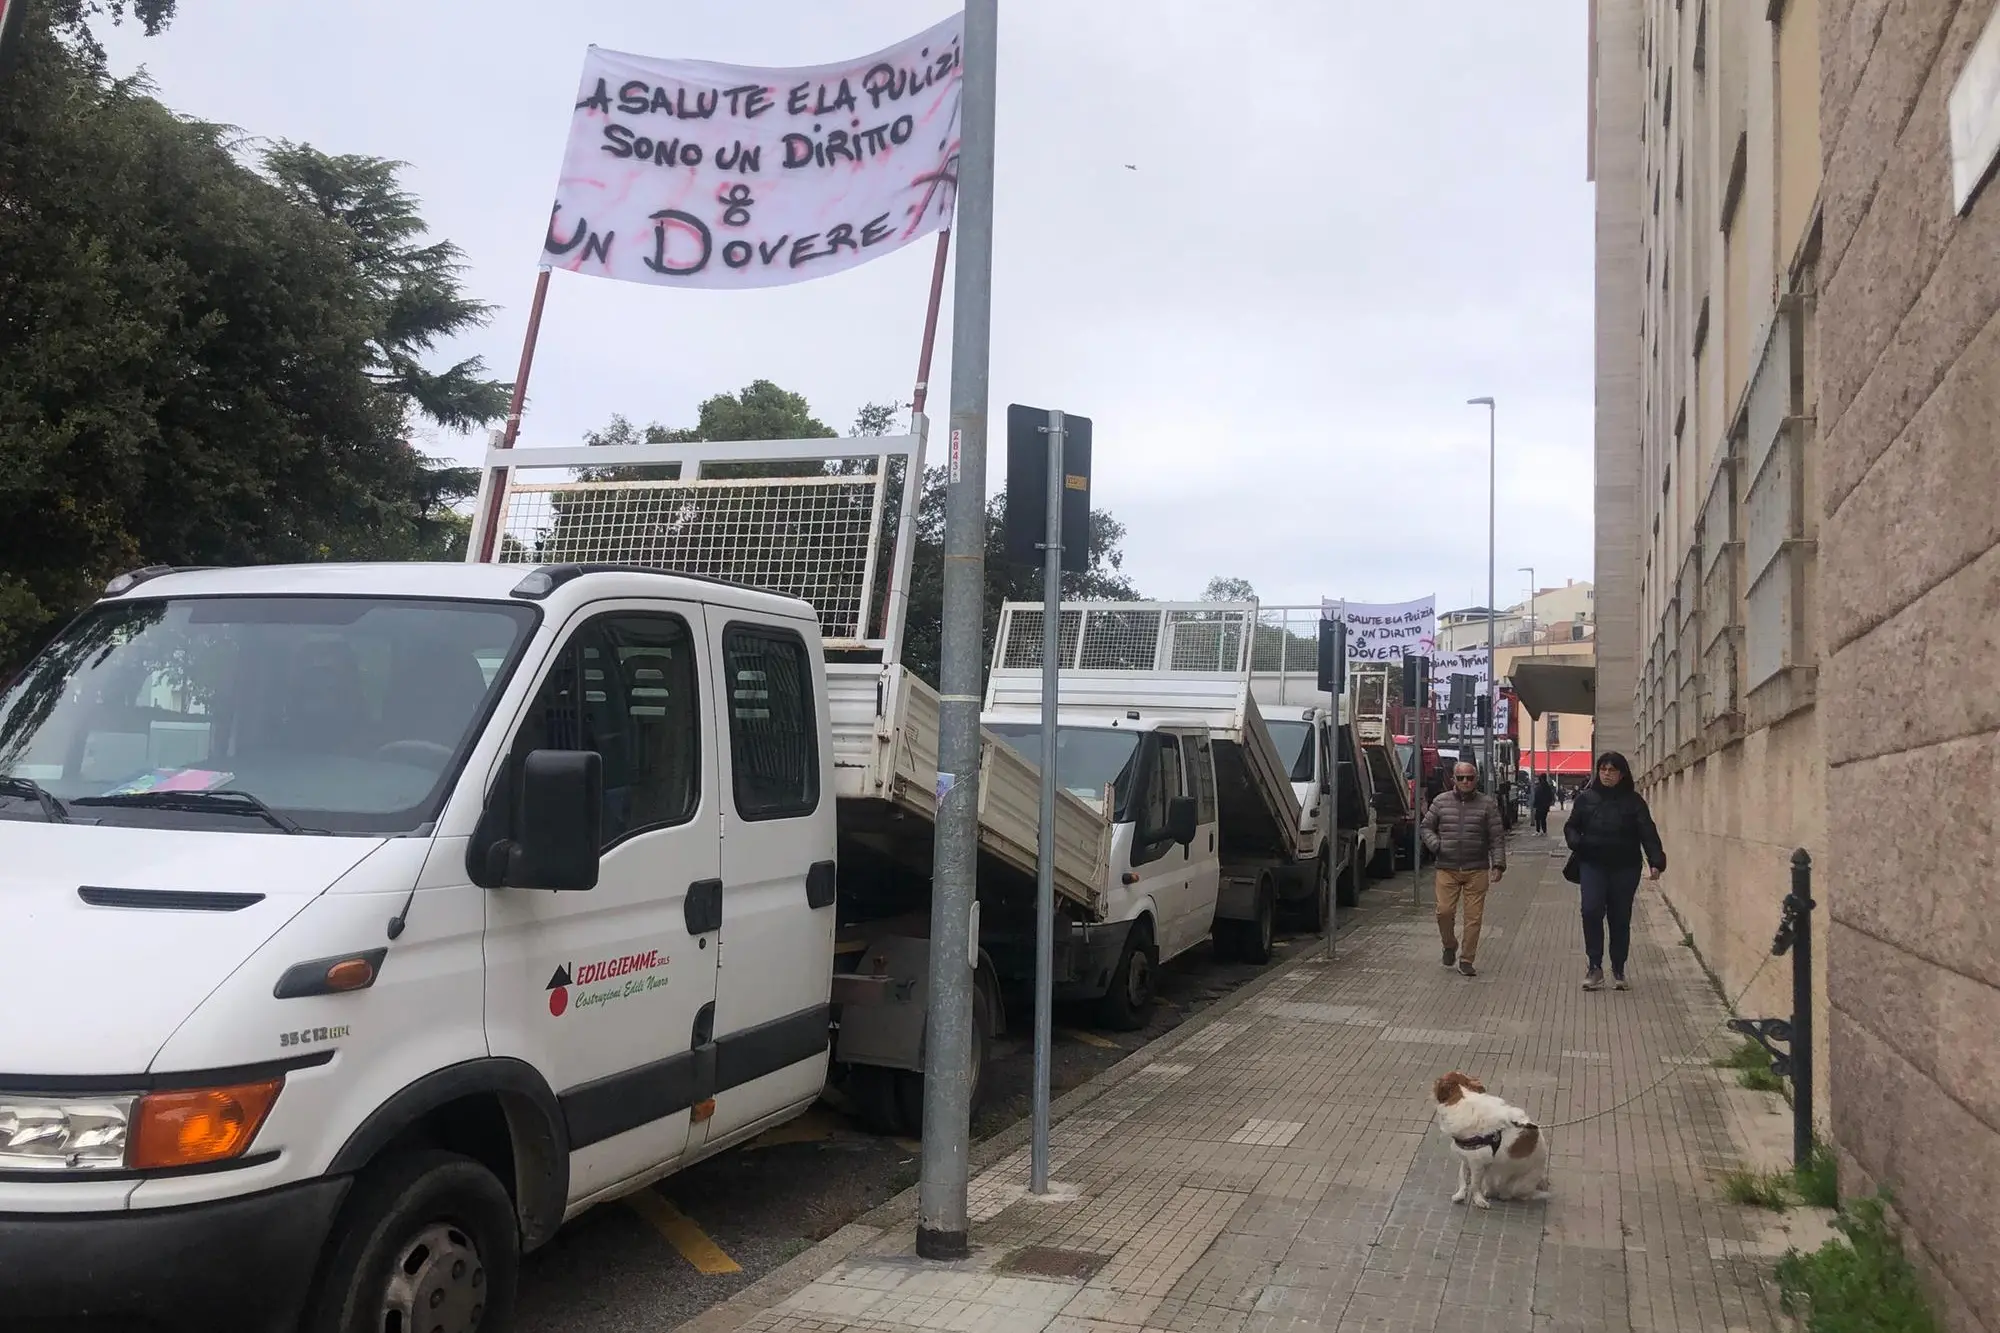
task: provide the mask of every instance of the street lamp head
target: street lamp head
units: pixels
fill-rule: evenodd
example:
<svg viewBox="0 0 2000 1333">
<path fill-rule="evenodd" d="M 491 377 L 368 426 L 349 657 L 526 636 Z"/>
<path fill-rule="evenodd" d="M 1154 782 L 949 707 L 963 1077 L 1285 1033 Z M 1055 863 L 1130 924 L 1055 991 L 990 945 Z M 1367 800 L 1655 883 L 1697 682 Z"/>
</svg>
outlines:
<svg viewBox="0 0 2000 1333">
<path fill-rule="evenodd" d="M 1495 407 L 1495 399 L 1489 396 L 1474 397 L 1468 400 L 1468 405 L 1479 405 L 1491 408 Z"/>
</svg>

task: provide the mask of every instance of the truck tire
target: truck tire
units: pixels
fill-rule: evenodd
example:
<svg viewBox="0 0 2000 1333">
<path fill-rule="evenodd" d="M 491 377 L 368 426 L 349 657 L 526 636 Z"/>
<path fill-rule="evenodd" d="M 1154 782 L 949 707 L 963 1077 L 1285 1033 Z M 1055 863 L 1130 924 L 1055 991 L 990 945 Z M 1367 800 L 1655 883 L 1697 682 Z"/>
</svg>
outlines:
<svg viewBox="0 0 2000 1333">
<path fill-rule="evenodd" d="M 1330 848 L 1322 850 L 1315 863 L 1312 893 L 1294 907 L 1301 930 L 1307 933 L 1317 934 L 1323 931 L 1330 912 L 1332 893 Z"/>
<path fill-rule="evenodd" d="M 990 1004 L 983 990 L 975 987 L 972 1032 L 970 1112 L 975 1118 L 980 1110 L 987 1083 L 988 1033 L 992 1025 Z M 924 1076 L 917 1071 L 875 1071 L 893 1076 L 893 1101 L 901 1129 L 891 1131 L 921 1138 L 924 1119 Z"/>
<path fill-rule="evenodd" d="M 885 1137 L 904 1137 L 909 1131 L 903 1120 L 901 1099 L 898 1095 L 897 1076 L 901 1071 L 875 1066 L 856 1065 L 850 1068 L 845 1088 L 857 1116 L 868 1132 Z"/>
<path fill-rule="evenodd" d="M 372 1164 L 358 1178 L 339 1215 L 303 1326 L 312 1333 L 378 1333 L 385 1328 L 442 1329 L 449 1333 L 503 1333 L 512 1323 L 520 1258 L 519 1224 L 512 1200 L 494 1174 L 473 1159 L 441 1150 L 400 1152 Z"/>
<path fill-rule="evenodd" d="M 1273 954 L 1278 895 L 1267 871 L 1260 880 L 1256 901 L 1255 916 L 1249 920 L 1217 920 L 1214 926 L 1215 953 L 1221 960 L 1260 964 L 1267 963 Z"/>
<path fill-rule="evenodd" d="M 1107 991 L 1098 1004 L 1099 1021 L 1113 1031 L 1136 1031 L 1144 1028 L 1150 1018 L 1154 1000 L 1154 979 L 1157 966 L 1157 950 L 1154 944 L 1150 922 L 1142 918 L 1132 929 Z"/>
<path fill-rule="evenodd" d="M 1352 857 L 1348 857 L 1348 868 L 1340 874 L 1340 883 L 1334 892 L 1334 902 L 1343 907 L 1360 907 L 1362 903 L 1362 887 L 1368 883 L 1368 867 L 1362 863 L 1362 854 L 1357 846 Z"/>
</svg>

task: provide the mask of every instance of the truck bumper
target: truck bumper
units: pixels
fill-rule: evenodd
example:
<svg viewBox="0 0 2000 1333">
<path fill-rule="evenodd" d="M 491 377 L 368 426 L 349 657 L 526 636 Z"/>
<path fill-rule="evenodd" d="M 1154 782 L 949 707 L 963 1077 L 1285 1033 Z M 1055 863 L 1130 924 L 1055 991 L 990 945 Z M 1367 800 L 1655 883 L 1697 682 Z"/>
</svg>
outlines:
<svg viewBox="0 0 2000 1333">
<path fill-rule="evenodd" d="M 337 1210 L 350 1182 L 337 1176 L 254 1195 L 179 1208 L 86 1214 L 0 1214 L 0 1305 L 9 1328 L 48 1329 L 126 1327 L 172 1330 L 281 1330 L 295 1327 Z"/>
</svg>

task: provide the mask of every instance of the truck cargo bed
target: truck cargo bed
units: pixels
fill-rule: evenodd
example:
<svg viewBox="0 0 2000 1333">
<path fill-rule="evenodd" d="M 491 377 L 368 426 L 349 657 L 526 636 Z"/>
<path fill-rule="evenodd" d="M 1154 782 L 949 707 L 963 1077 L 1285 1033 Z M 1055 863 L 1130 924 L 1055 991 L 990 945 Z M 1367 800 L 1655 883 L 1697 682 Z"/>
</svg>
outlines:
<svg viewBox="0 0 2000 1333">
<path fill-rule="evenodd" d="M 936 691 L 902 667 L 830 662 L 826 665 L 837 796 L 843 835 L 864 841 L 872 852 L 907 863 L 904 868 L 927 876 L 939 793 L 937 758 L 939 699 Z M 982 730 L 979 788 L 979 842 L 981 855 L 1031 879 L 1037 872 L 1040 784 L 1037 769 L 1009 746 Z M 1100 916 L 1109 848 L 1108 820 L 1092 805 L 1059 790 L 1056 805 L 1054 888 L 1088 920 Z M 897 837 L 897 826 L 908 819 L 921 822 L 907 837 Z"/>
</svg>

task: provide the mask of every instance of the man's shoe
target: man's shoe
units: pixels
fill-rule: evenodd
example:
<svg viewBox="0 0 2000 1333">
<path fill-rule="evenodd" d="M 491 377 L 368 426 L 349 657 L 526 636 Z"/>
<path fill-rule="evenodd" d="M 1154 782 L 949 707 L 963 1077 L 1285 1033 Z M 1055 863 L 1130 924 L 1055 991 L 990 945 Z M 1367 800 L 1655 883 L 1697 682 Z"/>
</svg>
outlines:
<svg viewBox="0 0 2000 1333">
<path fill-rule="evenodd" d="M 1604 986 L 1604 975 L 1600 968 L 1589 969 L 1581 988 L 1586 991 L 1600 991 Z"/>
<path fill-rule="evenodd" d="M 1617 991 L 1628 991 L 1630 988 L 1629 983 L 1623 974 L 1614 972 L 1612 982 L 1612 988 Z"/>
<path fill-rule="evenodd" d="M 1457 964 L 1457 968 L 1460 974 L 1466 977 L 1474 977 L 1478 975 L 1476 969 L 1471 961 L 1461 961 Z"/>
<path fill-rule="evenodd" d="M 1447 947 L 1442 950 L 1442 965 L 1447 968 L 1453 967 L 1456 961 L 1457 947 Z"/>
</svg>

